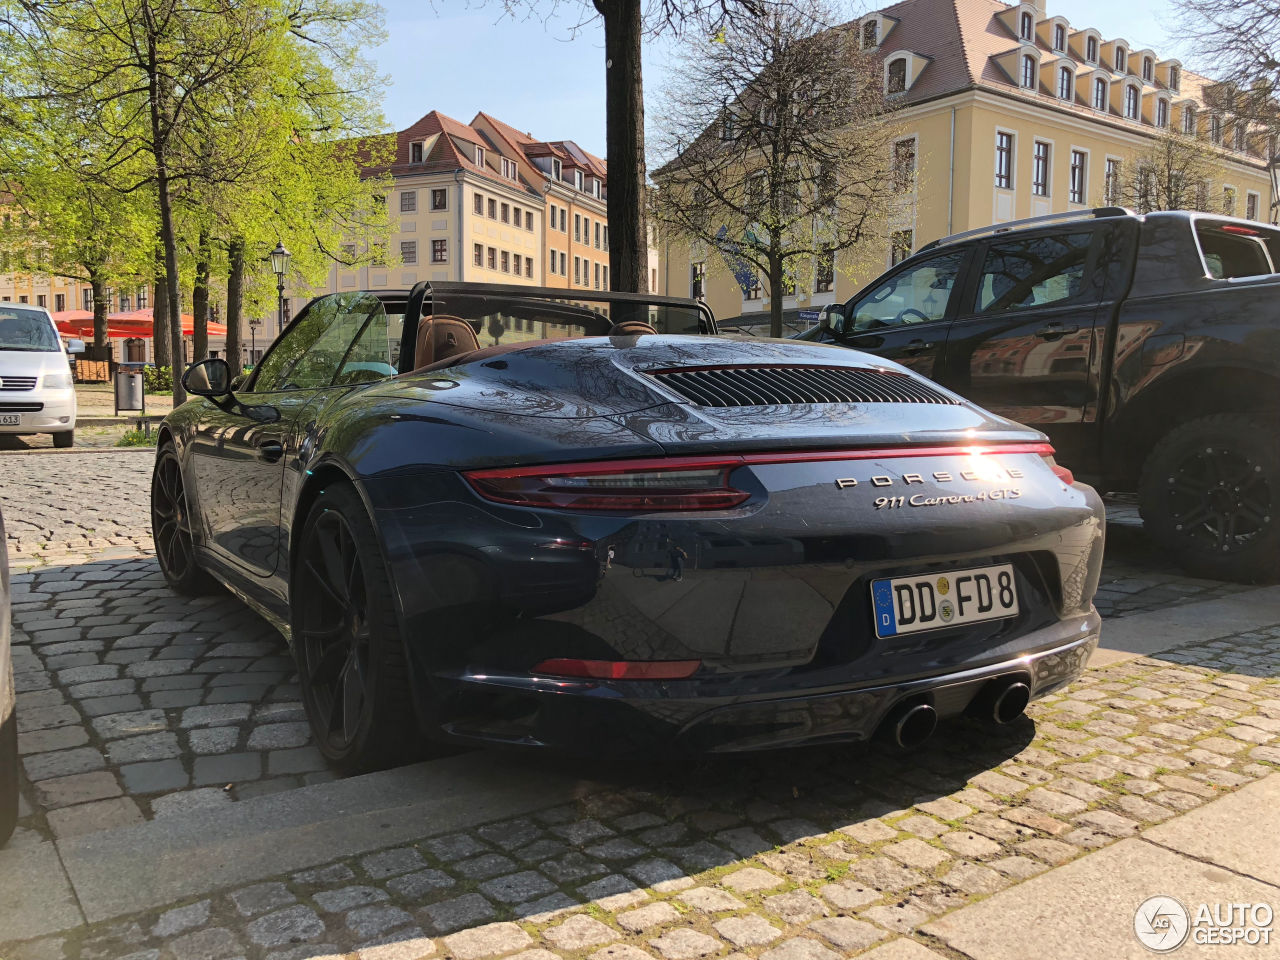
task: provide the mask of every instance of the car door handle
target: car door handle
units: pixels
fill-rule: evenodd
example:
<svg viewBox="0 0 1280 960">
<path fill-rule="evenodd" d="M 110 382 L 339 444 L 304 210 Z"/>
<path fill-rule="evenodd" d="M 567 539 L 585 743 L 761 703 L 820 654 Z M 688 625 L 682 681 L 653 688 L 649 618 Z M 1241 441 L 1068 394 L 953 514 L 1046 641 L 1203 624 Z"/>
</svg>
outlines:
<svg viewBox="0 0 1280 960">
<path fill-rule="evenodd" d="M 934 343 L 925 341 L 917 338 L 908 342 L 904 348 L 903 352 L 910 355 L 919 354 L 934 347 Z"/>
<path fill-rule="evenodd" d="M 1079 328 L 1076 324 L 1066 324 L 1056 321 L 1051 321 L 1035 332 L 1035 336 L 1048 340 L 1056 339 L 1068 334 L 1078 332 Z"/>
<path fill-rule="evenodd" d="M 263 441 L 258 444 L 258 458 L 269 463 L 273 463 L 281 459 L 284 453 L 284 448 L 283 444 L 277 441 Z"/>
</svg>

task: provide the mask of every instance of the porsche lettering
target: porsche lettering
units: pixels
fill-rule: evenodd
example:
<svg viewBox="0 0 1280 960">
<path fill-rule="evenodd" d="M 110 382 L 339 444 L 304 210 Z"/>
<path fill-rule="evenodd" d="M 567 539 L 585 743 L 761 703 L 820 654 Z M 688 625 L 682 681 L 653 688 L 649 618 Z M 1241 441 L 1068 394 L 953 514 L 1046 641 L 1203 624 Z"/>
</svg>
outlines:
<svg viewBox="0 0 1280 960">
<path fill-rule="evenodd" d="M 1023 479 L 1025 475 L 1021 469 L 1004 467 L 995 463 L 983 465 L 982 471 L 964 470 L 953 473 L 949 471 L 934 471 L 926 476 L 920 473 L 905 473 L 894 476 L 882 474 L 861 479 L 849 477 L 837 478 L 834 482 L 839 489 L 849 489 L 857 487 L 860 482 L 867 482 L 876 487 L 887 487 L 899 484 L 906 485 L 925 484 L 931 481 L 935 483 L 970 482 L 986 482 Z"/>
</svg>

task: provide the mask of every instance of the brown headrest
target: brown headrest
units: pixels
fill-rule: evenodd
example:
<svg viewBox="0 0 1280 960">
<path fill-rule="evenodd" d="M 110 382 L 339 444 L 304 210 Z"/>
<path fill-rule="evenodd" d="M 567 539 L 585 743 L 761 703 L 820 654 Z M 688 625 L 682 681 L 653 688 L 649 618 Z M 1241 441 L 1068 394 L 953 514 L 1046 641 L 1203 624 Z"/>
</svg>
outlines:
<svg viewBox="0 0 1280 960">
<path fill-rule="evenodd" d="M 648 334 L 656 335 L 658 331 L 649 323 L 637 320 L 627 320 L 613 325 L 608 332 L 608 336 L 614 337 L 623 336 L 636 336 Z"/>
<path fill-rule="evenodd" d="M 414 369 L 419 369 L 430 364 L 479 349 L 479 341 L 472 326 L 460 318 L 444 315 L 425 316 L 418 325 Z"/>
</svg>

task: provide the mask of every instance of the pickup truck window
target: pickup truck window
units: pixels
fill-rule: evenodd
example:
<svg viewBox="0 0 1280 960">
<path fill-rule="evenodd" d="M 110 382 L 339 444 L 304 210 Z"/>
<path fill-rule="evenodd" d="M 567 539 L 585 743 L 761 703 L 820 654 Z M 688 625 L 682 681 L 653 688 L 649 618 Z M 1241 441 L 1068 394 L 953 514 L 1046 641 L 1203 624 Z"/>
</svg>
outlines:
<svg viewBox="0 0 1280 960">
<path fill-rule="evenodd" d="M 853 333 L 908 323 L 917 323 L 942 320 L 945 315 L 949 299 L 965 255 L 964 250 L 956 250 L 934 257 L 903 270 L 876 287 L 855 303 L 851 312 Z"/>
<path fill-rule="evenodd" d="M 1207 275 L 1214 279 L 1227 279 L 1275 274 L 1277 258 L 1280 253 L 1280 232 L 1229 223 L 1201 220 L 1196 223 L 1196 232 Z"/>
<path fill-rule="evenodd" d="M 1093 231 L 1070 234 L 1011 239 L 994 242 L 989 245 L 983 266 L 977 296 L 977 314 L 990 314 L 1070 301 L 1081 295 L 1085 287 L 1085 267 Z"/>
</svg>

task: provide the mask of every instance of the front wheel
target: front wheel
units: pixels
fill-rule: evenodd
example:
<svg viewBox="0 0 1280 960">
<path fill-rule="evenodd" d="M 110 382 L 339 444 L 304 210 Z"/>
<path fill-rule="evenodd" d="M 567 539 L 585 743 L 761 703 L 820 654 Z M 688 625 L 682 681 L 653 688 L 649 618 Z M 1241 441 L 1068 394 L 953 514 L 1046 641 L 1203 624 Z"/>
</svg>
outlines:
<svg viewBox="0 0 1280 960">
<path fill-rule="evenodd" d="M 74 430 L 70 430 L 52 434 L 53 443 L 55 448 L 64 449 L 73 447 L 74 441 Z"/>
<path fill-rule="evenodd" d="M 189 506 L 182 469 L 176 450 L 171 442 L 166 442 L 159 449 L 153 472 L 151 491 L 151 513 L 153 540 L 159 565 L 168 585 L 179 593 L 192 596 L 207 592 L 213 585 L 212 578 L 199 567 L 195 556 L 193 524 L 194 518 Z"/>
<path fill-rule="evenodd" d="M 406 659 L 389 574 L 383 561 L 374 527 L 357 492 L 349 483 L 329 485 L 315 501 L 304 524 L 290 584 L 291 627 L 303 701 L 319 750 L 338 768 L 352 773 L 385 767 L 409 758 L 419 740 Z"/>
<path fill-rule="evenodd" d="M 1152 540 L 1172 553 L 1183 567 L 1200 576 L 1244 582 L 1272 581 L 1280 577 L 1280 520 L 1276 512 L 1280 488 L 1280 442 L 1273 421 L 1242 415 L 1216 415 L 1191 421 L 1176 428 L 1159 441 L 1145 466 L 1139 492 L 1144 526 Z"/>
</svg>

